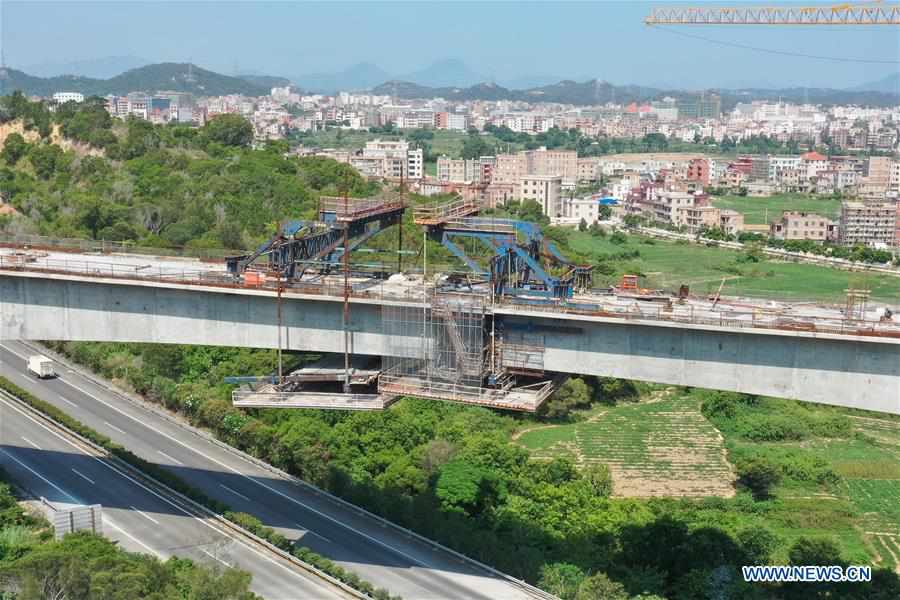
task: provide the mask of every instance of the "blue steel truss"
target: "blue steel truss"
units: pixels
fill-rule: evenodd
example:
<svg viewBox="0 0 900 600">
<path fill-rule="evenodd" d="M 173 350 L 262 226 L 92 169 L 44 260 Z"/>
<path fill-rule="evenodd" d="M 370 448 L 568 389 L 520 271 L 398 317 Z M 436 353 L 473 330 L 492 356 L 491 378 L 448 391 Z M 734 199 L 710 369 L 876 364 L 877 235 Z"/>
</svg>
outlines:
<svg viewBox="0 0 900 600">
<path fill-rule="evenodd" d="M 529 222 L 507 219 L 477 218 L 464 218 L 428 227 L 429 234 L 469 267 L 475 273 L 483 277 L 489 277 L 495 295 L 533 295 L 551 298 L 570 298 L 576 289 L 591 287 L 591 267 L 574 265 L 561 254 L 555 244 L 545 239 L 539 225 Z M 458 238 L 470 238 L 482 242 L 493 253 L 488 269 L 484 268 L 457 243 Z M 561 278 L 549 274 L 541 261 L 570 267 Z"/>
<path fill-rule="evenodd" d="M 324 212 L 322 221 L 289 221 L 279 228 L 278 233 L 261 245 L 252 254 L 225 258 L 228 273 L 239 275 L 260 258 L 267 257 L 267 271 L 277 273 L 286 280 L 300 279 L 304 273 L 315 265 L 321 270 L 327 271 L 340 260 L 344 251 L 343 245 L 345 231 L 348 239 L 348 247 L 351 252 L 373 236 L 386 228 L 400 223 L 405 207 L 400 206 L 395 209 L 361 216 L 349 221 L 339 221 Z"/>
</svg>

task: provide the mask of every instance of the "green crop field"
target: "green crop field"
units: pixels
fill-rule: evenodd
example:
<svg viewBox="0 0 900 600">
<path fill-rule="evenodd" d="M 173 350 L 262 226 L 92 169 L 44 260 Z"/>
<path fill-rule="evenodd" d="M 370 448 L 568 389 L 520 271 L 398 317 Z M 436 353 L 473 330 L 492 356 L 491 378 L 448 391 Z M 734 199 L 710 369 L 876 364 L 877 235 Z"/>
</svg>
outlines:
<svg viewBox="0 0 900 600">
<path fill-rule="evenodd" d="M 707 500 L 694 501 L 692 515 L 698 524 L 710 519 L 727 522 L 733 529 L 765 527 L 779 540 L 773 561 L 787 562 L 786 550 L 801 536 L 829 538 L 837 544 L 845 560 L 900 570 L 900 418 L 812 404 L 762 398 L 745 409 L 746 421 L 726 419 L 721 431 L 700 412 L 703 390 L 668 389 L 651 393 L 640 402 L 595 407 L 580 414 L 576 423 L 525 428 L 513 437 L 537 459 L 569 456 L 581 466 L 597 463 L 608 464 L 613 475 L 615 497 L 671 496 L 693 498 L 718 495 L 727 504 L 707 504 Z M 735 475 L 733 465 L 750 458 L 768 461 L 782 470 L 782 481 L 772 489 L 773 501 L 759 505 L 759 511 L 744 511 L 745 499 L 735 495 Z M 798 423 L 804 433 L 794 441 L 755 441 L 745 437 L 746 425 L 768 419 Z"/>
<path fill-rule="evenodd" d="M 609 465 L 613 475 L 615 495 L 634 497 L 663 496 L 732 496 L 733 492 L 731 467 L 726 461 L 722 439 L 714 427 L 699 413 L 699 403 L 696 399 L 664 393 L 664 395 L 646 402 L 594 409 L 586 420 L 575 424 L 552 426 L 526 431 L 517 441 L 540 459 L 564 455 L 571 456 L 581 465 L 599 462 Z"/>
<path fill-rule="evenodd" d="M 777 508 L 768 516 L 774 531 L 788 541 L 802 535 L 828 536 L 839 543 L 846 557 L 864 564 L 875 564 L 900 571 L 900 420 L 893 416 L 868 413 L 863 414 L 838 408 L 778 400 L 764 399 L 749 411 L 759 424 L 767 419 L 784 419 L 809 431 L 798 440 L 765 442 L 748 440 L 736 431 L 723 430 L 731 458 L 738 462 L 744 457 L 761 458 L 781 466 L 785 477 L 773 492 L 778 501 Z"/>
<path fill-rule="evenodd" d="M 828 218 L 836 218 L 840 212 L 840 200 L 828 197 L 819 198 L 801 194 L 793 194 L 789 193 L 776 195 L 769 197 L 758 197 L 726 196 L 713 198 L 713 206 L 735 210 L 745 215 L 746 224 L 766 224 L 780 217 L 783 211 L 791 211 L 812 212 Z"/>
<path fill-rule="evenodd" d="M 612 274 L 595 276 L 595 285 L 615 284 L 625 272 L 641 275 L 641 286 L 675 291 L 682 284 L 688 284 L 694 294 L 715 293 L 724 277 L 723 294 L 778 299 L 844 303 L 846 289 L 851 281 L 857 286 L 864 285 L 871 289 L 873 301 L 900 305 L 900 277 L 878 274 L 862 275 L 814 265 L 787 262 L 764 258 L 759 262 L 740 262 L 743 254 L 737 251 L 694 244 L 655 240 L 630 234 L 626 243 L 616 244 L 610 241 L 610 236 L 596 237 L 584 232 L 573 232 L 569 239 L 569 247 L 594 261 L 607 258 L 607 264 L 612 267 Z M 640 254 L 635 258 L 619 258 L 635 251 Z"/>
</svg>

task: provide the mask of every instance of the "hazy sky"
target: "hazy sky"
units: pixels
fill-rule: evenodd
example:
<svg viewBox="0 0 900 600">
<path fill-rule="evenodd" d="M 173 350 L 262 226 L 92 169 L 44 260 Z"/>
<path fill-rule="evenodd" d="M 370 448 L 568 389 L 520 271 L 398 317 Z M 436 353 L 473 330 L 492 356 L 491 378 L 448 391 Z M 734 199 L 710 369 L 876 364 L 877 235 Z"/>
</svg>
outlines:
<svg viewBox="0 0 900 600">
<path fill-rule="evenodd" d="M 503 81 L 527 75 L 551 75 L 581 80 L 596 77 L 616 83 L 662 84 L 680 87 L 707 87 L 761 84 L 844 87 L 878 79 L 900 70 L 900 65 L 835 62 L 723 46 L 643 25 L 642 19 L 651 7 L 666 3 L 624 2 L 339 2 L 53 2 L 0 0 L 3 4 L 2 43 L 7 65 L 17 66 L 131 55 L 153 61 L 192 62 L 221 72 L 256 71 L 289 77 L 306 73 L 338 71 L 361 61 L 373 62 L 394 75 L 413 71 L 441 58 L 460 58 L 473 70 Z M 778 51 L 848 58 L 900 61 L 900 27 L 682 27 L 677 32 Z"/>
</svg>

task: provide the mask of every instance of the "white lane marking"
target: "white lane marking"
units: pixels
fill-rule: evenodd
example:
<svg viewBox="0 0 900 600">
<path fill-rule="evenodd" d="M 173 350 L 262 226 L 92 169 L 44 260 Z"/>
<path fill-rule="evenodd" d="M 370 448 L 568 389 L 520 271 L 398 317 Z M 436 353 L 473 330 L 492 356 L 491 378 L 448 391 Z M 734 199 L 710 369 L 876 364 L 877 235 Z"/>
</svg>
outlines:
<svg viewBox="0 0 900 600">
<path fill-rule="evenodd" d="M 72 406 L 77 407 L 78 405 L 74 402 L 66 398 L 61 395 L 57 394 L 58 398 L 63 401 L 71 405 Z"/>
<path fill-rule="evenodd" d="M 178 465 L 183 466 L 183 463 L 174 458 L 166 453 L 160 450 L 157 450 L 158 453 L 170 461 Z"/>
<path fill-rule="evenodd" d="M 357 529 L 290 496 L 259 481 L 235 468 L 212 457 L 184 442 L 160 430 L 132 415 L 88 392 L 70 381 L 63 382 L 126 417 L 187 449 L 220 466 L 309 511 L 329 521 L 354 533 L 375 544 L 391 551 L 422 567 L 433 568 L 429 563 L 400 550 Z"/>
<path fill-rule="evenodd" d="M 32 417 L 4 399 L 0 398 L 0 403 L 4 404 L 74 448 L 79 452 L 92 458 L 116 474 L 124 478 L 193 519 L 219 534 L 224 533 L 205 519 L 193 515 L 177 504 L 161 495 L 135 479 L 106 462 L 99 457 L 88 454 L 80 447 L 60 434 Z M 229 538 L 235 540 L 248 550 L 259 557 L 291 574 L 307 583 L 312 583 L 322 586 L 322 584 L 309 578 L 250 545 L 240 538 Z M 0 447 L 0 452 L 6 454 L 11 458 L 71 499 L 77 504 L 85 504 L 57 486 L 5 451 Z"/>
<path fill-rule="evenodd" d="M 201 549 L 201 551 L 212 558 L 228 568 L 232 567 L 233 566 L 219 558 L 205 549 Z"/>
<path fill-rule="evenodd" d="M 146 513 L 138 509 L 134 506 L 130 504 L 130 508 L 142 516 L 146 518 L 152 522 L 158 525 L 159 525 L 159 521 L 151 517 Z"/>
<path fill-rule="evenodd" d="M 42 448 L 28 438 L 24 436 L 21 436 L 21 438 L 35 448 L 39 450 L 43 449 Z"/>
<path fill-rule="evenodd" d="M 30 383 L 31 382 L 33 381 L 31 377 L 25 375 L 18 371 L 13 371 L 16 375 Z"/>
<path fill-rule="evenodd" d="M 104 526 L 109 525 L 130 539 L 137 544 L 144 548 L 150 553 L 162 559 L 166 558 L 163 554 L 155 550 L 117 525 L 112 521 L 111 521 L 107 515 L 104 515 L 103 522 Z"/>
<path fill-rule="evenodd" d="M 251 501 L 250 498 L 225 485 L 220 483 L 219 485 L 226 490 L 242 498 L 247 501 Z"/>
<path fill-rule="evenodd" d="M 116 426 L 109 423 L 108 421 L 104 421 L 104 424 L 108 427 L 124 435 L 128 434 L 123 430 Z"/>
<path fill-rule="evenodd" d="M 294 524 L 302 531 L 320 538 L 332 544 L 332 540 L 313 531 L 296 522 Z"/>
<path fill-rule="evenodd" d="M 76 504 L 84 504 L 76 498 L 30 467 L 1 448 L 0 451 L 1 452 L 27 470 L 49 485 L 62 494 L 70 499 Z"/>
<path fill-rule="evenodd" d="M 97 484 L 91 479 L 74 468 L 71 468 L 72 473 L 73 472 L 93 485 Z"/>
</svg>

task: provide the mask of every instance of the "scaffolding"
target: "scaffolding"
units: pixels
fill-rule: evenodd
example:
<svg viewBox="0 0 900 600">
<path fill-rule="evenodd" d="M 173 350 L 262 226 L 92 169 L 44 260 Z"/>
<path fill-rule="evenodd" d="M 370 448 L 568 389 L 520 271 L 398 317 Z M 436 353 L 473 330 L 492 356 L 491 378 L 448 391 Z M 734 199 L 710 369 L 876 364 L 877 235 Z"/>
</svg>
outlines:
<svg viewBox="0 0 900 600">
<path fill-rule="evenodd" d="M 545 381 L 519 388 L 514 388 L 515 378 L 502 366 L 507 360 L 498 356 L 497 343 L 486 344 L 487 314 L 484 296 L 434 292 L 423 306 L 383 305 L 382 312 L 384 337 L 387 343 L 378 385 L 379 393 L 392 396 L 406 395 L 521 411 L 534 412 L 557 386 L 559 381 Z M 528 346 L 532 353 L 520 359 L 523 375 L 543 375 L 543 348 Z M 524 354 L 524 344 L 518 344 L 518 351 Z"/>
</svg>

